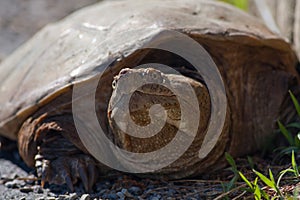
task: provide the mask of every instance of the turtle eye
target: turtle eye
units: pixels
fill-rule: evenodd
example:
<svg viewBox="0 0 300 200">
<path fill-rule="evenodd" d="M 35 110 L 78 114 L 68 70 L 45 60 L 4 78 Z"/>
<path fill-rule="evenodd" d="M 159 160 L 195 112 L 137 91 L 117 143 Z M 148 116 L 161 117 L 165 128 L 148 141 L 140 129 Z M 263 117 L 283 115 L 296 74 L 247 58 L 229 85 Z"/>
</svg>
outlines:
<svg viewBox="0 0 300 200">
<path fill-rule="evenodd" d="M 115 80 L 113 80 L 112 84 L 112 88 L 115 89 L 117 84 L 116 78 Z"/>
</svg>

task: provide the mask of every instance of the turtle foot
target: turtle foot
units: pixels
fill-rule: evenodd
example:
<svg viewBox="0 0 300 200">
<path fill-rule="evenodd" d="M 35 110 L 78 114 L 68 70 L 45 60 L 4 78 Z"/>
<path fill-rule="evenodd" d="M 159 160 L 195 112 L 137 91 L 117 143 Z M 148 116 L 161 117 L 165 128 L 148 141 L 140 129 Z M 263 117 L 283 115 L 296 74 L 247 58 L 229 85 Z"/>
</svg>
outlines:
<svg viewBox="0 0 300 200">
<path fill-rule="evenodd" d="M 82 145 L 74 127 L 72 117 L 68 115 L 50 117 L 45 114 L 33 119 L 29 119 L 25 122 L 20 130 L 18 137 L 18 145 L 20 154 L 25 162 L 30 166 L 36 168 L 37 174 L 41 179 L 42 186 L 44 187 L 46 183 L 59 185 L 66 184 L 71 191 L 74 191 L 74 184 L 75 184 L 81 181 L 84 185 L 84 189 L 88 192 L 91 190 L 98 176 L 98 172 L 95 159 L 89 155 Z"/>
<path fill-rule="evenodd" d="M 53 159 L 45 159 L 42 155 L 38 154 L 35 158 L 35 165 L 38 175 L 41 179 L 41 184 L 44 188 L 45 183 L 61 185 L 66 183 L 68 187 L 73 193 L 74 189 L 74 184 L 81 180 L 87 193 L 91 191 L 93 186 L 96 181 L 97 177 L 97 172 L 95 163 L 93 159 L 89 156 L 85 154 L 82 154 L 70 156 L 63 156 Z"/>
</svg>

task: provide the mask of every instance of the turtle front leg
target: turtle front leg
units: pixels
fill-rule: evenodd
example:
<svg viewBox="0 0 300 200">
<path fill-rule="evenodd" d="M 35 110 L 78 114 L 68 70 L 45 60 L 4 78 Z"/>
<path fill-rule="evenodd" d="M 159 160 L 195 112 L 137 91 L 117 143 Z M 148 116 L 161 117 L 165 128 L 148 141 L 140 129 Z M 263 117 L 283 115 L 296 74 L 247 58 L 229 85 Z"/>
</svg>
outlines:
<svg viewBox="0 0 300 200">
<path fill-rule="evenodd" d="M 81 143 L 79 138 L 73 125 L 73 121 L 72 116 L 64 115 L 49 117 L 45 114 L 34 119 L 30 118 L 26 121 L 25 121 L 18 134 L 18 145 L 20 154 L 26 163 L 28 165 L 37 169 L 37 174 L 41 179 L 41 184 L 44 188 L 45 183 L 60 185 L 66 183 L 70 190 L 74 191 L 73 185 L 77 183 L 80 179 L 82 181 L 86 191 L 91 191 L 92 187 L 97 179 L 97 169 L 95 160 L 87 152 Z"/>
</svg>

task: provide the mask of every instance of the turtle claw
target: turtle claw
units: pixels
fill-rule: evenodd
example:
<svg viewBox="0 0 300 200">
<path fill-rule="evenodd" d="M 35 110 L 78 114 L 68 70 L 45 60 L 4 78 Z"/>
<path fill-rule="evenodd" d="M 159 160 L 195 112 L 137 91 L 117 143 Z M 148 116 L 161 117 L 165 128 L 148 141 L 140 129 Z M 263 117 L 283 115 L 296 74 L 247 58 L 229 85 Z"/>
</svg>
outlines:
<svg viewBox="0 0 300 200">
<path fill-rule="evenodd" d="M 89 185 L 87 172 L 84 166 L 80 165 L 78 168 L 79 175 L 81 179 L 83 184 L 86 191 L 90 191 Z"/>
<path fill-rule="evenodd" d="M 92 189 L 91 188 L 96 182 L 96 180 L 98 176 L 98 172 L 96 166 L 93 164 L 88 164 L 87 171 L 88 169 L 88 182 L 89 180 L 88 184 L 90 188 L 88 189 Z"/>
<path fill-rule="evenodd" d="M 70 177 L 71 176 L 66 176 L 64 179 L 68 187 L 71 192 L 74 192 L 74 188 L 73 183 Z"/>
<path fill-rule="evenodd" d="M 47 165 L 48 161 L 47 160 L 43 160 L 41 168 L 38 163 L 40 162 L 36 162 L 36 167 L 38 176 L 41 177 L 41 185 L 44 189 L 46 183 L 48 179 L 49 167 L 48 163 Z"/>
<path fill-rule="evenodd" d="M 74 190 L 74 185 L 80 180 L 83 184 L 84 188 L 86 192 L 91 192 L 93 186 L 97 177 L 96 168 L 94 160 L 90 156 L 84 154 L 73 156 L 64 156 L 51 160 L 46 160 L 40 156 L 36 156 L 36 163 L 37 173 L 40 178 L 41 176 L 41 186 L 44 187 L 47 182 L 50 184 L 55 184 L 59 185 L 66 184 L 71 192 L 75 191 Z"/>
</svg>

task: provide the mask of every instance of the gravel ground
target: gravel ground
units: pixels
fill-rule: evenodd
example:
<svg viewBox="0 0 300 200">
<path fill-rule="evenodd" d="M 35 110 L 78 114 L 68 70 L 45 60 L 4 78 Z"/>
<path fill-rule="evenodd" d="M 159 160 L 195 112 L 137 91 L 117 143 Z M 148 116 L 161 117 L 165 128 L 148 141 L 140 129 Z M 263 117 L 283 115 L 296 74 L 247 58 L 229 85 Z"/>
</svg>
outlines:
<svg viewBox="0 0 300 200">
<path fill-rule="evenodd" d="M 53 185 L 41 188 L 36 178 L 32 169 L 27 168 L 20 158 L 20 157 L 16 149 L 12 151 L 0 151 L 0 199 L 7 200 L 13 199 L 20 200 L 29 200 L 33 199 L 46 200 L 73 200 L 78 199 L 82 200 L 97 199 L 149 199 L 153 200 L 166 199 L 213 199 L 222 193 L 222 188 L 219 182 L 213 182 L 197 180 L 183 180 L 171 181 L 144 179 L 139 178 L 129 175 L 117 173 L 107 176 L 98 182 L 93 189 L 93 192 L 88 194 L 84 192 L 83 185 L 80 183 L 75 186 L 75 193 L 69 193 L 65 185 L 61 186 Z"/>
<path fill-rule="evenodd" d="M 42 189 L 39 182 L 34 174 L 33 170 L 28 168 L 21 160 L 17 150 L 13 149 L 8 151 L 0 151 L 0 200 L 9 200 L 13 199 L 20 200 L 30 200 L 34 199 L 45 200 L 82 200 L 115 199 L 134 199 L 138 200 L 142 199 L 159 200 L 165 199 L 169 200 L 178 199 L 186 199 L 190 200 L 203 199 L 253 199 L 251 193 L 245 193 L 240 189 L 247 186 L 242 182 L 237 182 L 236 185 L 225 193 L 223 188 L 233 177 L 233 172 L 227 169 L 207 175 L 193 179 L 176 180 L 172 181 L 160 180 L 155 180 L 144 178 L 138 178 L 132 175 L 116 172 L 112 174 L 101 177 L 94 187 L 92 193 L 86 193 L 81 183 L 75 184 L 75 191 L 72 193 L 68 192 L 66 185 L 59 186 L 57 185 L 47 185 Z M 255 156 L 253 159 L 257 170 L 267 174 L 267 170 L 270 166 L 270 162 Z M 281 190 L 287 194 L 293 194 L 294 189 L 300 186 L 299 181 L 293 182 L 286 181 L 281 183 Z M 252 170 L 251 170 L 247 159 L 236 159 L 237 164 L 242 173 L 251 177 Z M 286 166 L 272 166 L 273 172 L 277 175 L 281 169 L 285 169 L 289 167 L 287 164 Z M 263 190 L 273 197 L 275 191 L 265 186 Z"/>
</svg>

